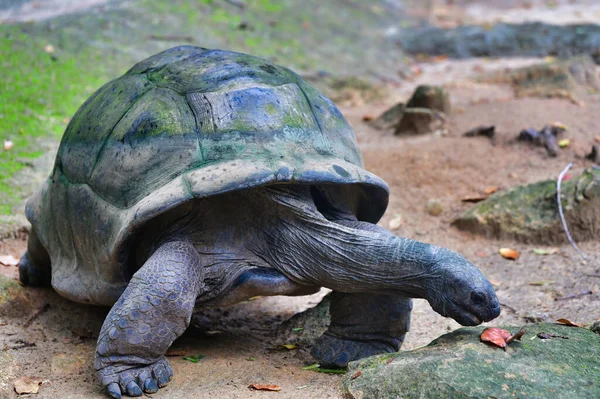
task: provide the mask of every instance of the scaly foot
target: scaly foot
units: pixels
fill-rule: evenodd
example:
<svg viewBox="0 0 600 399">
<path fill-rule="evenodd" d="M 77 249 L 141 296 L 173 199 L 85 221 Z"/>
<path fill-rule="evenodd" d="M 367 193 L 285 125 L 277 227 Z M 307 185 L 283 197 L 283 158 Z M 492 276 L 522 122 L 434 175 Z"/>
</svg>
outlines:
<svg viewBox="0 0 600 399">
<path fill-rule="evenodd" d="M 109 356 L 109 357 L 96 357 L 98 373 L 102 385 L 106 387 L 107 392 L 112 398 L 120 399 L 123 394 L 135 397 L 144 395 L 142 393 L 156 393 L 160 388 L 165 387 L 173 376 L 173 372 L 166 357 L 162 357 L 157 361 L 150 364 L 135 364 L 142 359 L 135 356 Z"/>
</svg>

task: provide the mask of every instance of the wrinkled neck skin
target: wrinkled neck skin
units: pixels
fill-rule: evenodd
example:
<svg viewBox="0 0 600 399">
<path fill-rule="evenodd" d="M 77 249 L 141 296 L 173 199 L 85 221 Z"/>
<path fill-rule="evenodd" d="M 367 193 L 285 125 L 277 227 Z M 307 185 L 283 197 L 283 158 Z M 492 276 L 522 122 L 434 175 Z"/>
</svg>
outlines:
<svg viewBox="0 0 600 399">
<path fill-rule="evenodd" d="M 192 242 L 202 256 L 209 259 L 206 275 L 207 290 L 198 301 L 213 302 L 227 293 L 245 271 L 261 268 L 277 270 L 292 286 L 311 287 L 308 292 L 322 286 L 344 293 L 387 293 L 401 296 L 427 299 L 437 313 L 454 318 L 462 324 L 473 325 L 496 317 L 499 313 L 499 305 L 490 284 L 476 267 L 461 256 L 447 249 L 396 236 L 376 225 L 357 221 L 350 209 L 352 204 L 346 204 L 342 191 L 337 191 L 331 186 L 319 189 L 302 186 L 279 185 L 232 193 L 191 202 L 160 218 L 145 235 L 138 251 L 138 263 L 143 263 L 144 259 L 163 243 L 173 240 L 186 240 Z"/>
</svg>

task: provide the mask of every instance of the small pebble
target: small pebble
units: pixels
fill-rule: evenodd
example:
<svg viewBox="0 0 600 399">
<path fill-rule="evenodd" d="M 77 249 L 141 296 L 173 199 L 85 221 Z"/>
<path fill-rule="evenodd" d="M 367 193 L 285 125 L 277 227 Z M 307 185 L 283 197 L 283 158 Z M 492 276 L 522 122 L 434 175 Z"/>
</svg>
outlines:
<svg viewBox="0 0 600 399">
<path fill-rule="evenodd" d="M 432 216 L 438 216 L 443 212 L 443 208 L 442 203 L 438 200 L 432 199 L 427 202 L 426 208 L 428 213 Z"/>
</svg>

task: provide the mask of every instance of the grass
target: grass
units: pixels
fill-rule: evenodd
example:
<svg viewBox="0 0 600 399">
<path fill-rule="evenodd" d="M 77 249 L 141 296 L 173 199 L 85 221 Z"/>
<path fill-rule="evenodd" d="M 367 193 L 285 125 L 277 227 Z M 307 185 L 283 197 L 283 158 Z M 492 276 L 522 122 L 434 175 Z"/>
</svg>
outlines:
<svg viewBox="0 0 600 399">
<path fill-rule="evenodd" d="M 72 115 L 83 101 L 106 80 L 102 72 L 100 56 L 78 52 L 77 56 L 64 52 L 43 37 L 29 34 L 27 25 L 5 25 L 0 27 L 0 69 L 2 76 L 0 83 L 0 139 L 11 139 L 15 146 L 9 151 L 0 150 L 0 214 L 11 214 L 23 196 L 19 187 L 11 183 L 11 178 L 34 158 L 39 157 L 44 152 L 40 147 L 41 139 L 54 138 L 59 139 Z"/>
<path fill-rule="evenodd" d="M 344 1 L 344 6 L 340 8 L 337 0 L 330 3 L 310 0 L 306 3 L 288 0 L 246 0 L 244 9 L 225 1 L 203 0 L 136 0 L 118 9 L 59 17 L 46 21 L 0 26 L 0 198 L 0 216 L 15 214 L 28 188 L 22 189 L 15 176 L 48 149 L 48 142 L 55 146 L 78 107 L 100 86 L 121 74 L 135 62 L 157 52 L 179 44 L 187 44 L 244 52 L 260 56 L 298 71 L 329 71 L 343 74 L 349 70 L 371 71 L 362 57 L 371 49 L 372 38 L 361 32 L 360 25 L 374 25 L 376 16 L 357 0 Z M 155 40 L 151 36 L 192 37 L 185 43 L 170 39 Z M 3 151 L 2 144 L 5 139 L 11 139 L 15 146 L 9 151 Z M 351 10 L 358 14 L 339 13 L 340 9 Z"/>
</svg>

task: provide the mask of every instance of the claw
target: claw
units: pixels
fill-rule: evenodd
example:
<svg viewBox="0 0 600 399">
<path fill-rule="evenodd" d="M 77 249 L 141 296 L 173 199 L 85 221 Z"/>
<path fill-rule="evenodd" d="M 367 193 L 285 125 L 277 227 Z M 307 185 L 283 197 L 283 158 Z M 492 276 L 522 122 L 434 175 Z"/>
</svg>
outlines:
<svg viewBox="0 0 600 399">
<path fill-rule="evenodd" d="M 143 392 L 135 381 L 131 381 L 126 385 L 126 390 L 128 395 L 134 397 L 142 396 Z"/>
<path fill-rule="evenodd" d="M 113 398 L 118 399 L 122 399 L 121 391 L 120 387 L 118 383 L 111 383 L 106 386 L 107 393 Z"/>
<path fill-rule="evenodd" d="M 149 393 L 156 393 L 159 389 L 159 388 L 156 381 L 152 378 L 148 378 L 144 383 L 143 385 L 144 387 L 144 392 Z"/>
<path fill-rule="evenodd" d="M 153 371 L 158 383 L 158 386 L 162 388 L 163 387 L 167 385 L 169 381 L 169 377 L 165 368 L 163 365 L 158 365 Z"/>
</svg>

